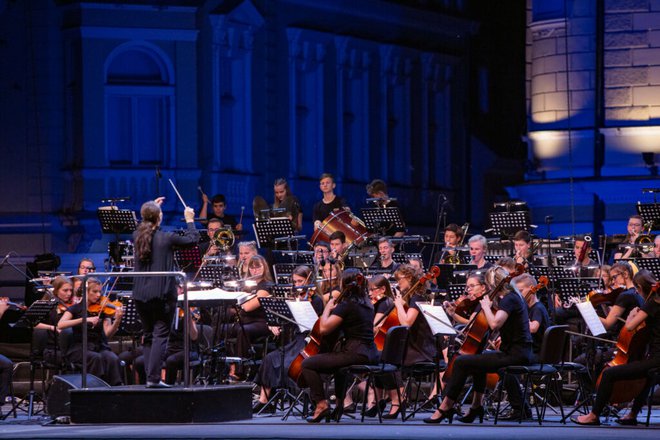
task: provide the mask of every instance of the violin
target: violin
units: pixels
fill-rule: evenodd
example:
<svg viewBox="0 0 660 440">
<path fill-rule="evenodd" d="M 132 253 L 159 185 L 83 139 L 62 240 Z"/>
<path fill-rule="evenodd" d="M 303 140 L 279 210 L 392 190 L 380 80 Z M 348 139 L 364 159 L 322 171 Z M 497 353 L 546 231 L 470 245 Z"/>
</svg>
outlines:
<svg viewBox="0 0 660 440">
<path fill-rule="evenodd" d="M 101 315 L 105 315 L 111 317 L 115 315 L 117 309 L 121 308 L 124 305 L 119 301 L 111 301 L 106 297 L 102 297 L 100 302 L 95 304 L 88 305 L 87 311 L 90 315 L 94 316 Z"/>
<path fill-rule="evenodd" d="M 191 307 L 189 308 L 191 319 L 195 322 L 199 322 L 200 318 L 201 320 L 201 315 L 200 310 L 196 307 Z M 178 310 L 179 310 L 178 315 L 179 319 L 183 318 L 184 316 L 184 309 L 179 307 Z"/>
<path fill-rule="evenodd" d="M 594 307 L 603 304 L 614 304 L 619 296 L 623 291 L 627 290 L 625 286 L 621 286 L 608 292 L 604 292 L 599 290 L 593 290 L 589 292 L 587 296 L 587 300 L 591 302 Z"/>
<path fill-rule="evenodd" d="M 0 302 L 2 302 L 6 303 L 9 307 L 9 309 L 19 311 L 24 311 L 28 308 L 26 306 L 22 305 L 9 301 L 9 297 L 0 297 Z"/>
<path fill-rule="evenodd" d="M 633 330 L 628 330 L 625 325 L 621 330 L 617 339 L 615 356 L 612 360 L 608 362 L 599 376 L 596 383 L 596 390 L 600 385 L 601 379 L 606 368 L 627 364 L 644 358 L 647 346 L 651 336 L 650 328 L 646 324 L 645 320 Z M 615 382 L 609 402 L 613 404 L 628 402 L 636 398 L 643 389 L 646 383 L 646 378 L 634 379 L 622 380 Z M 653 294 L 660 292 L 660 282 L 656 282 L 645 299 L 646 302 Z"/>
<path fill-rule="evenodd" d="M 458 314 L 466 318 L 470 317 L 476 308 L 482 298 L 486 295 L 493 292 L 500 290 L 503 285 L 502 283 L 504 280 L 492 291 L 490 292 L 485 292 L 481 295 L 472 299 L 467 296 L 461 299 L 456 302 L 456 308 L 454 313 Z M 525 272 L 525 267 L 521 264 L 517 263 L 514 272 L 509 275 L 505 279 L 508 284 L 512 279 L 520 275 Z"/>
</svg>

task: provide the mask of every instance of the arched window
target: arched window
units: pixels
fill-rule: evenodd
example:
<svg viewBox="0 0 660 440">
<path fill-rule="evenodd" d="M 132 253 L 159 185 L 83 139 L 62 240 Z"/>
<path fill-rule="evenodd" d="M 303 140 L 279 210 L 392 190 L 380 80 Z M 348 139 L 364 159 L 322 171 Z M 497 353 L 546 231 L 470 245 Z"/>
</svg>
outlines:
<svg viewBox="0 0 660 440">
<path fill-rule="evenodd" d="M 148 166 L 159 165 L 168 166 L 173 159 L 174 119 L 174 80 L 171 65 L 166 55 L 158 48 L 147 43 L 127 43 L 115 49 L 108 57 L 105 70 L 106 122 L 106 159 L 108 165 L 117 165 Z"/>
</svg>

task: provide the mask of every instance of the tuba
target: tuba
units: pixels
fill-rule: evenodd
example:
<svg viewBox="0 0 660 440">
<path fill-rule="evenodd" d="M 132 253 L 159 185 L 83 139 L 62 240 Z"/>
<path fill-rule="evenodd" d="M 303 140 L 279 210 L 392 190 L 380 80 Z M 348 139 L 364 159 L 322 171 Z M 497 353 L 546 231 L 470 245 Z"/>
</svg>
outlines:
<svg viewBox="0 0 660 440">
<path fill-rule="evenodd" d="M 650 234 L 653 225 L 653 221 L 648 221 L 650 222 L 645 223 L 640 235 L 636 238 L 635 243 L 640 253 L 645 254 L 652 252 L 654 248 L 654 242 L 653 238 Z"/>
<path fill-rule="evenodd" d="M 220 251 L 226 252 L 234 245 L 235 239 L 234 233 L 228 228 L 222 228 L 214 232 L 211 242 L 215 245 L 222 250 Z"/>
</svg>

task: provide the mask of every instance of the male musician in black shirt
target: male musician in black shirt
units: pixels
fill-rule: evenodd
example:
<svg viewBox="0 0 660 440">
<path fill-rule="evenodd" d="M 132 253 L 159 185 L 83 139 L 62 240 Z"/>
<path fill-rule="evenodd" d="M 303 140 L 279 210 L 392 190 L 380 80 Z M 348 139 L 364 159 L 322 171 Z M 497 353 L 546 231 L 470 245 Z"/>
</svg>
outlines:
<svg viewBox="0 0 660 440">
<path fill-rule="evenodd" d="M 475 235 L 468 240 L 469 250 L 471 258 L 470 264 L 476 265 L 477 269 L 481 269 L 486 270 L 494 265 L 485 259 L 487 252 L 488 247 L 486 238 L 481 235 Z"/>
<path fill-rule="evenodd" d="M 539 301 L 536 293 L 530 293 L 530 290 L 537 284 L 533 276 L 525 273 L 513 279 L 512 282 L 516 289 L 526 302 L 528 307 L 530 333 L 532 334 L 533 343 L 532 350 L 534 357 L 532 363 L 537 363 L 545 331 L 549 325 L 550 320 L 548 312 L 544 305 Z"/>
<path fill-rule="evenodd" d="M 318 229 L 323 221 L 334 211 L 347 207 L 347 204 L 344 198 L 337 195 L 333 192 L 336 186 L 333 175 L 329 173 L 325 173 L 320 176 L 319 183 L 319 188 L 323 194 L 323 198 L 313 206 L 313 216 L 314 228 Z"/>
<path fill-rule="evenodd" d="M 377 206 L 384 208 L 393 208 L 399 206 L 396 200 L 393 200 L 389 197 L 386 183 L 380 179 L 375 179 L 366 185 L 366 191 L 370 198 L 379 200 L 374 200 Z M 405 229 L 392 224 L 384 231 L 383 235 L 386 236 L 400 237 L 404 235 Z"/>
<path fill-rule="evenodd" d="M 226 197 L 222 194 L 215 194 L 210 201 L 207 195 L 203 193 L 203 205 L 200 214 L 200 220 L 209 220 L 213 218 L 218 218 L 222 222 L 224 226 L 230 227 L 234 230 L 238 231 L 242 231 L 242 224 L 237 222 L 236 218 L 233 216 L 225 213 L 226 207 Z M 212 205 L 212 213 L 208 213 L 208 207 L 209 201 Z"/>
<path fill-rule="evenodd" d="M 153 388 L 170 387 L 160 380 L 162 362 L 165 354 L 177 299 L 177 283 L 175 277 L 139 277 L 134 280 L 133 296 L 137 311 L 143 324 L 144 336 L 144 360 L 147 379 L 147 387 Z M 175 246 L 192 246 L 199 241 L 199 234 L 194 225 L 194 210 L 187 206 L 184 211 L 187 227 L 183 235 L 172 232 L 165 232 L 159 229 L 163 216 L 160 206 L 165 198 L 161 198 L 144 203 L 141 208 L 142 221 L 134 233 L 135 253 L 135 271 L 140 272 L 174 271 L 175 265 L 173 254 Z"/>
<path fill-rule="evenodd" d="M 398 264 L 393 260 L 394 246 L 388 237 L 383 237 L 379 239 L 378 248 L 379 252 L 379 256 L 374 262 L 370 268 L 380 271 L 389 271 L 390 275 L 394 273 L 398 267 Z"/>
</svg>

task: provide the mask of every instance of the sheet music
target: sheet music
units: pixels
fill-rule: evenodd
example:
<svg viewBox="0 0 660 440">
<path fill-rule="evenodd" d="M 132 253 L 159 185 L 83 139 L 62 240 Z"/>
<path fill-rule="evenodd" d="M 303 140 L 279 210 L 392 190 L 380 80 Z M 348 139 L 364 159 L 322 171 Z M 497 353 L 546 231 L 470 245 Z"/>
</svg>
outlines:
<svg viewBox="0 0 660 440">
<path fill-rule="evenodd" d="M 445 335 L 456 335 L 457 333 L 453 326 L 449 325 L 451 322 L 442 306 L 434 306 L 430 304 L 418 303 L 417 305 L 422 312 L 422 314 L 431 328 L 432 334 L 436 335 L 440 334 Z"/>
<path fill-rule="evenodd" d="M 577 303 L 576 306 L 578 309 L 589 329 L 592 335 L 596 336 L 601 335 L 606 333 L 606 329 L 605 329 L 594 308 L 591 302 L 587 301 L 585 302 Z"/>
<path fill-rule="evenodd" d="M 301 332 L 308 331 L 312 329 L 319 318 L 310 301 L 286 301 L 287 304 Z"/>
<path fill-rule="evenodd" d="M 190 302 L 195 301 L 221 300 L 226 301 L 238 301 L 250 296 L 250 294 L 243 292 L 239 292 L 227 291 L 216 287 L 215 289 L 198 291 L 188 291 L 188 299 Z M 178 302 L 183 302 L 184 298 L 182 293 L 178 297 Z"/>
</svg>

